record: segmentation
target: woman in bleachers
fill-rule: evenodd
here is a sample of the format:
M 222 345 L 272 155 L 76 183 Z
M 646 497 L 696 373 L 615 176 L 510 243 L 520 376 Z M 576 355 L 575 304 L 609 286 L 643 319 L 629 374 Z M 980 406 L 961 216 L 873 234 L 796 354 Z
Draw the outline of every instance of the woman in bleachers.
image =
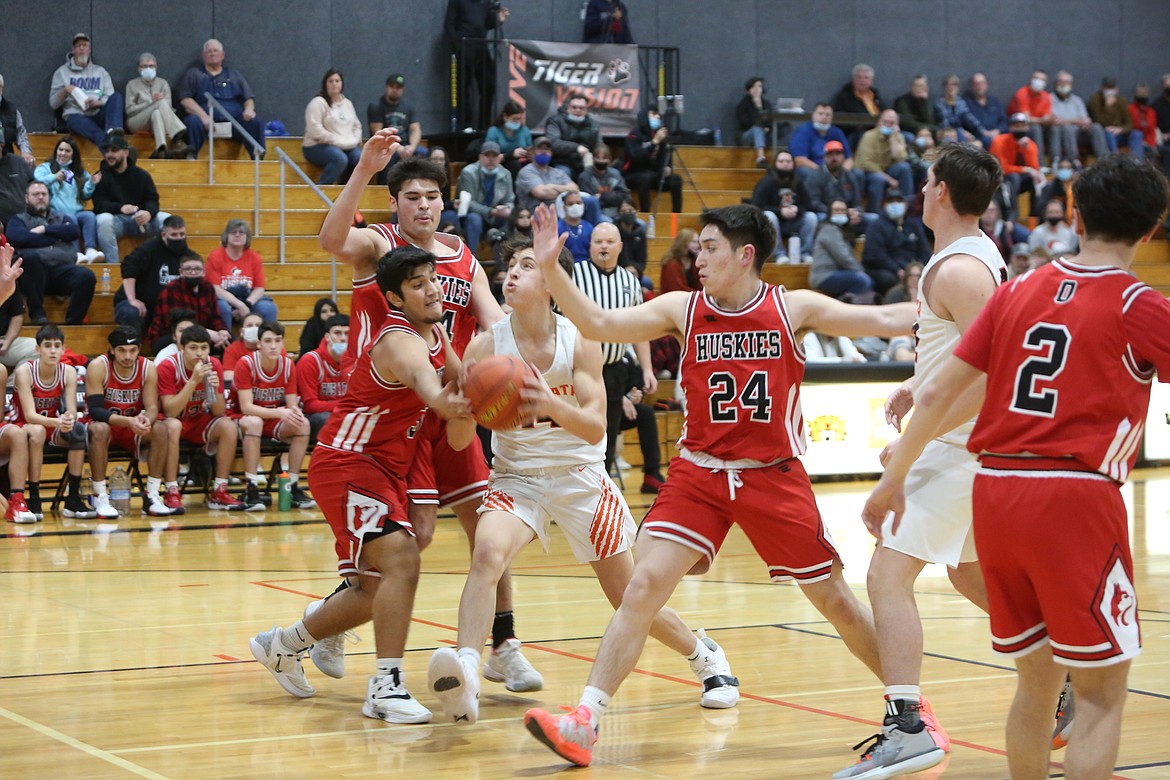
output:
M 312 315 L 307 321 L 301 332 L 299 347 L 299 354 L 303 355 L 316 350 L 327 331 L 325 324 L 329 319 L 339 313 L 337 302 L 325 296 L 316 301 Z
M 848 206 L 843 200 L 834 200 L 830 205 L 829 218 L 818 226 L 813 246 L 813 258 L 809 273 L 809 284 L 812 288 L 832 297 L 851 302 L 873 302 L 873 282 L 854 254 L 855 231 L 849 222 Z
M 515 177 L 523 166 L 529 163 L 529 150 L 533 145 L 533 138 L 530 130 L 525 124 L 525 110 L 519 103 L 510 100 L 504 104 L 501 113 L 487 131 L 485 140 L 497 143 L 500 147 L 503 164 Z
M 353 104 L 343 93 L 344 80 L 340 70 L 330 69 L 325 73 L 319 94 L 311 99 L 305 110 L 305 132 L 302 152 L 307 161 L 323 168 L 317 184 L 345 183 L 360 158 L 361 148 L 362 126 Z
M 244 220 L 232 218 L 228 221 L 221 236 L 221 246 L 211 251 L 207 257 L 205 279 L 215 287 L 220 315 L 229 330 L 234 319 L 242 320 L 250 311 L 260 315 L 264 321 L 278 321 L 278 311 L 275 302 L 265 294 L 265 281 L 262 257 L 251 248 L 252 233 L 249 226 Z
M 662 294 L 674 291 L 696 291 L 701 289 L 694 262 L 698 255 L 700 247 L 697 233 L 693 229 L 682 228 L 678 232 L 666 254 L 661 261 L 659 290 Z
M 79 246 L 78 262 L 103 262 L 105 255 L 97 249 L 96 218 L 92 211 L 86 210 L 85 203 L 90 199 L 101 176 L 100 172 L 91 177 L 84 167 L 77 144 L 71 137 L 63 137 L 56 145 L 52 159 L 38 165 L 34 172 L 35 179 L 47 185 L 50 195 L 50 211 L 67 215 L 76 221 L 81 231 L 82 240 L 87 249 L 82 253 Z

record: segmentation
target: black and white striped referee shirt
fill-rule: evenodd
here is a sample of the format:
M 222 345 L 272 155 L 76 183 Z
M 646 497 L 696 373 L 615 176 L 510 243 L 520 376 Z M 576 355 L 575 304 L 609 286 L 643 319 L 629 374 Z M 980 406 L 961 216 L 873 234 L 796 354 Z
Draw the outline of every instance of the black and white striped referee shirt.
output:
M 602 271 L 591 261 L 575 263 L 573 267 L 573 281 L 590 299 L 603 309 L 611 309 L 629 307 L 643 303 L 642 289 L 638 279 L 631 273 L 619 267 L 609 272 Z M 627 343 L 601 343 L 604 364 L 608 365 L 619 362 L 631 345 Z

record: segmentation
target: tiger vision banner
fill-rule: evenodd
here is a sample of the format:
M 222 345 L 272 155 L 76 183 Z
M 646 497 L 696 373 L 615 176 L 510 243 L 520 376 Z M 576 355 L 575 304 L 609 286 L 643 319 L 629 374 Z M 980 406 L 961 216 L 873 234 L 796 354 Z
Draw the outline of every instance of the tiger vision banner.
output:
M 498 64 L 501 73 L 497 83 L 507 85 L 507 97 L 525 107 L 527 124 L 534 132 L 543 131 L 547 122 L 572 95 L 580 94 L 588 98 L 590 115 L 600 124 L 603 135 L 624 135 L 636 127 L 637 115 L 644 102 L 637 46 L 622 44 L 595 44 L 525 40 L 508 40 L 505 49 L 505 56 Z

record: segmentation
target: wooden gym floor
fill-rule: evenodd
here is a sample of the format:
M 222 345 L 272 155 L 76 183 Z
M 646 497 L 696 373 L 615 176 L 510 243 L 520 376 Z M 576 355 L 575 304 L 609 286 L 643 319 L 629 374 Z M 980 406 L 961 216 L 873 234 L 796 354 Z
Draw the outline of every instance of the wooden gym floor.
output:
M 114 527 L 49 518 L 29 536 L 12 523 L 0 528 L 0 621 L 0 777 L 187 778 L 424 776 L 481 779 L 546 777 L 569 768 L 522 729 L 521 716 L 528 707 L 575 704 L 611 612 L 588 568 L 575 565 L 558 535 L 548 557 L 532 544 L 515 563 L 514 576 L 518 630 L 547 684 L 541 693 L 517 696 L 484 681 L 480 724 L 462 729 L 444 724 L 391 727 L 359 713 L 374 657 L 368 626 L 360 644 L 348 644 L 347 678 L 328 679 L 306 664 L 318 696 L 303 701 L 289 697 L 250 656 L 247 639 L 257 631 L 296 620 L 308 599 L 327 595 L 336 584 L 331 535 L 316 510 L 242 516 L 199 509 L 169 524 L 135 516 Z M 684 661 L 652 641 L 606 717 L 592 768 L 570 772 L 573 777 L 621 778 L 826 777 L 855 760 L 850 747 L 876 731 L 881 688 L 793 586 L 773 586 L 743 536 L 735 530 L 708 576 L 686 579 L 671 602 L 694 629 L 704 627 L 727 651 L 743 697 L 736 710 L 702 711 L 697 686 Z M 955 743 L 944 769 L 946 778 L 1006 778 L 1003 726 L 1015 675 L 989 648 L 986 618 L 951 589 L 941 569 L 931 567 L 916 587 L 926 633 L 924 688 Z M 1133 666 L 1117 778 L 1170 777 L 1164 737 L 1170 716 L 1170 471 L 1149 471 L 1128 486 L 1145 651 Z M 426 706 L 439 710 L 424 685 L 431 650 L 452 641 L 467 562 L 466 543 L 453 520 L 445 520 L 425 556 L 406 663 L 409 686 Z M 869 483 L 818 484 L 820 505 L 845 560 L 849 582 L 862 593 L 871 541 L 857 518 Z M 648 501 L 636 492 L 629 497 L 637 518 Z

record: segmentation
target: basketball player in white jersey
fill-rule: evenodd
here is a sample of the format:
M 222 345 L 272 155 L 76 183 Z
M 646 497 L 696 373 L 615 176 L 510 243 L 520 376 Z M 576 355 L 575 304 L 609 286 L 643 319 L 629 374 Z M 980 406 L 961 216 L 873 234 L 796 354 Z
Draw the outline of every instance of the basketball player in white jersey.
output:
M 887 778 L 940 764 L 951 744 L 920 691 L 923 632 L 914 597 L 914 582 L 927 563 L 945 563 L 955 589 L 986 612 L 988 608 L 986 590 L 973 547 L 971 495 L 978 461 L 965 447 L 975 421 L 971 420 L 930 443 L 911 470 L 906 484 L 906 511 L 898 525 L 890 518 L 875 534 L 880 541 L 869 566 L 867 589 L 874 613 L 885 693 L 885 716 L 881 733 L 857 763 L 835 774 L 833 778 Z M 919 286 L 915 374 L 886 403 L 887 419 L 900 431 L 901 419 L 909 411 L 914 393 L 930 383 L 999 284 L 1006 279 L 1006 267 L 998 248 L 979 228 L 978 220 L 1003 177 L 996 158 L 973 146 L 950 144 L 940 147 L 923 188 L 923 221 L 934 232 L 936 251 L 925 266 Z
M 518 553 L 536 538 L 548 550 L 550 523 L 559 525 L 579 563 L 590 563 L 610 603 L 617 608 L 633 573 L 632 547 L 636 531 L 628 505 L 603 468 L 606 446 L 606 397 L 599 344 L 584 339 L 569 320 L 553 312 L 549 293 L 530 242 L 516 242 L 504 248 L 508 271 L 502 292 L 513 312 L 470 343 L 465 356 L 468 361 L 495 355 L 518 356 L 541 374 L 529 377 L 522 392 L 525 423 L 521 428 L 493 433 L 494 461 L 489 490 L 480 507 L 472 563 L 459 606 L 457 650 L 446 647 L 435 650 L 428 671 L 428 686 L 439 699 L 448 720 L 461 725 L 477 722 L 480 657 L 490 623 L 496 583 Z M 723 650 L 701 630 L 696 638 L 673 609 L 663 608 L 653 623 L 650 634 L 686 658 L 703 686 L 701 705 L 718 709 L 733 707 L 740 697 Z M 566 273 L 572 273 L 573 257 L 562 246 L 559 260 Z

